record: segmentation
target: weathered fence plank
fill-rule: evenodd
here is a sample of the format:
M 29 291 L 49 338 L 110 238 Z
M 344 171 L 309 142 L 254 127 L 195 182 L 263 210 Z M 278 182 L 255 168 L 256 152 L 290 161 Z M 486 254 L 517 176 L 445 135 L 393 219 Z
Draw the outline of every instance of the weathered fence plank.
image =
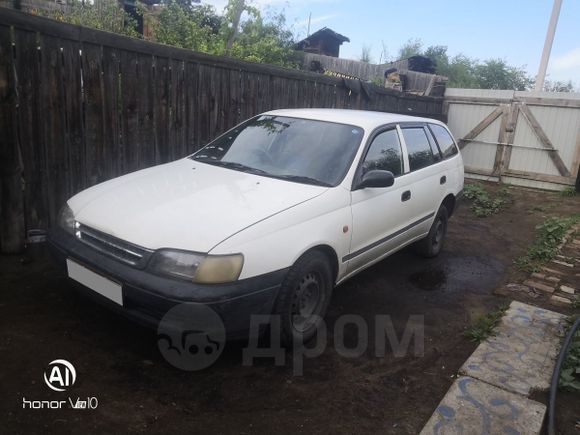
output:
M 311 107 L 357 108 L 427 116 L 442 119 L 443 99 L 404 95 L 391 90 L 313 73 L 242 61 L 220 56 L 213 56 L 58 22 L 12 10 L 2 9 L 0 16 L 0 97 L 1 101 L 0 136 L 2 140 L 1 227 L 1 251 L 13 251 L 22 247 L 26 229 L 46 228 L 54 223 L 59 208 L 67 198 L 86 187 L 132 171 L 185 156 L 241 121 L 262 112 L 276 108 Z M 11 31 L 16 35 L 12 46 Z M 21 166 L 20 149 L 24 158 Z
M 12 50 L 12 43 L 9 27 L 0 26 L 0 141 L 2 145 L 0 151 L 0 248 L 4 252 L 15 252 L 20 249 L 24 241 L 24 215 L 21 179 L 22 165 L 16 130 L 16 110 L 17 99 Z
M 25 185 L 23 202 L 29 224 L 34 228 L 44 227 L 48 223 L 43 221 L 48 215 L 47 195 L 46 170 L 44 150 L 42 146 L 43 131 L 42 114 L 39 108 L 42 100 L 41 95 L 42 80 L 40 69 L 40 50 L 36 49 L 32 50 L 28 47 L 36 47 L 37 41 L 37 34 L 29 31 L 15 30 L 14 34 L 15 42 L 15 56 L 16 68 L 19 72 L 18 81 L 18 93 L 20 97 L 18 103 L 18 135 L 22 160 L 28 164 L 23 165 L 22 175 Z
M 123 50 L 121 53 L 120 69 L 121 93 L 121 138 L 123 145 L 123 154 L 122 156 L 125 172 L 131 172 L 138 169 L 139 154 L 139 149 L 138 136 L 139 132 L 138 103 L 139 94 L 143 91 L 140 87 L 138 73 L 138 53 Z
M 102 93 L 103 139 L 104 143 L 107 144 L 107 161 L 103 163 L 106 166 L 105 173 L 109 178 L 117 174 L 122 174 L 127 172 L 123 156 L 125 155 L 121 136 L 122 105 L 120 69 L 120 59 L 121 55 L 118 49 L 103 49 L 102 60 L 103 58 L 102 69 L 103 85 L 101 89 Z

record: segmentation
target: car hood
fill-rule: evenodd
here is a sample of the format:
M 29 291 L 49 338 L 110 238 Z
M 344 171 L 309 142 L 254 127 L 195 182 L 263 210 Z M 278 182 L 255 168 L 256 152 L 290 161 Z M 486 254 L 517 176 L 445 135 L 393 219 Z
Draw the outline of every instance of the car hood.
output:
M 251 225 L 298 204 L 309 200 L 325 192 L 329 188 L 274 179 L 184 159 L 139 171 L 99 184 L 77 194 L 68 201 L 76 220 L 83 224 L 132 243 L 151 249 L 157 249 L 165 247 L 207 252 L 222 241 Z

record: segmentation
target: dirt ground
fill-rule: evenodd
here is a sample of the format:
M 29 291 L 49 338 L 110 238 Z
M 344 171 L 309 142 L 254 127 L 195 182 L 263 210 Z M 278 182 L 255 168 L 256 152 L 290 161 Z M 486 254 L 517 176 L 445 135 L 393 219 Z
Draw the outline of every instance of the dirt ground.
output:
M 142 433 L 218 433 L 229 434 L 276 433 L 418 433 L 454 380 L 454 375 L 476 346 L 462 335 L 477 317 L 510 299 L 493 293 L 502 283 L 522 281 L 527 276 L 513 268 L 513 260 L 524 252 L 533 239 L 534 227 L 550 215 L 564 216 L 580 212 L 580 198 L 563 198 L 557 194 L 513 188 L 513 203 L 494 217 L 476 218 L 466 201 L 452 219 L 444 252 L 436 259 L 424 261 L 407 248 L 336 288 L 328 315 L 329 330 L 337 318 L 344 314 L 358 314 L 372 324 L 375 314 L 389 314 L 400 335 L 410 315 L 425 315 L 424 357 L 396 357 L 390 352 L 383 358 L 374 357 L 373 339 L 365 355 L 354 359 L 340 356 L 331 342 L 322 356 L 304 361 L 304 376 L 294 376 L 290 357 L 284 366 L 276 366 L 271 358 L 260 360 L 252 366 L 242 366 L 242 343 L 229 343 L 217 364 L 200 372 L 185 372 L 171 367 L 158 352 L 154 333 L 116 315 L 77 294 L 64 276 L 55 269 L 42 252 L 31 255 L 31 262 L 21 262 L 22 256 L 0 256 L 1 289 L 0 294 L 0 433 L 56 432 L 61 433 Z M 64 357 L 75 365 L 78 379 L 68 393 L 51 392 L 43 382 L 43 373 L 49 361 Z M 23 410 L 21 400 L 61 400 L 61 395 L 99 398 L 96 410 Z M 562 434 L 578 434 L 573 421 L 580 418 L 580 395 L 562 395 L 559 402 Z M 540 299 L 533 303 L 557 310 Z M 354 332 L 346 335 L 356 344 Z

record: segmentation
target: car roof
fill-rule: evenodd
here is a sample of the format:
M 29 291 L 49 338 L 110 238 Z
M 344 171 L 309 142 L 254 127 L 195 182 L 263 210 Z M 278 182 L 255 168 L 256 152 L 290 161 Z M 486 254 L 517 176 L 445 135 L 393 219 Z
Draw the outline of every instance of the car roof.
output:
M 382 125 L 399 122 L 427 122 L 445 125 L 434 119 L 411 116 L 392 113 L 361 110 L 339 109 L 305 108 L 303 109 L 281 109 L 265 112 L 264 114 L 270 115 L 294 117 L 347 124 L 361 127 L 367 130 L 371 130 Z

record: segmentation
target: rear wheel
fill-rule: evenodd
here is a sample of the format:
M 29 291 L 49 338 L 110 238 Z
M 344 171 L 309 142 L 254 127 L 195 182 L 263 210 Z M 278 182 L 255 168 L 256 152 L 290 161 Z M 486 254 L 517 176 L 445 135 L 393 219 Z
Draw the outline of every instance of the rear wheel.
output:
M 448 212 L 445 206 L 441 206 L 434 220 L 430 230 L 428 236 L 416 243 L 416 251 L 421 255 L 427 258 L 431 258 L 437 256 L 440 252 L 443 246 L 444 240 L 447 230 L 448 216 Z
M 272 313 L 280 316 L 281 324 L 281 340 L 284 345 L 291 345 L 295 339 L 306 341 L 314 336 L 327 310 L 331 297 L 333 285 L 332 270 L 328 259 L 321 251 L 311 251 L 302 256 L 290 269 L 282 285 Z

